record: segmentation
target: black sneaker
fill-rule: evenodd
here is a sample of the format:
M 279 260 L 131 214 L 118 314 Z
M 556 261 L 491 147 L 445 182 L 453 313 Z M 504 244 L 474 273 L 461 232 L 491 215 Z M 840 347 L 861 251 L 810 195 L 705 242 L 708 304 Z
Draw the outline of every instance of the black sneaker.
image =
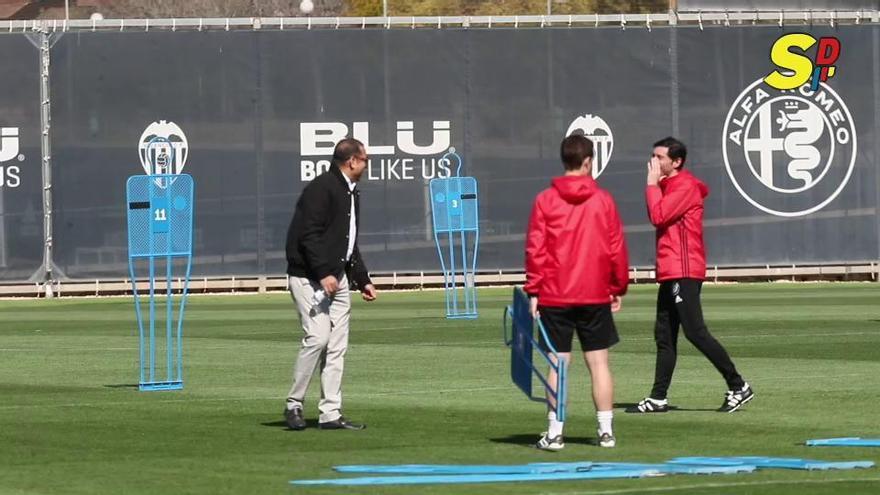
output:
M 727 391 L 722 405 L 718 410 L 718 412 L 722 412 L 731 413 L 737 410 L 752 399 L 755 395 L 753 391 L 746 382 L 740 390 L 731 390 Z
M 667 399 L 660 400 L 647 397 L 635 405 L 626 409 L 625 412 L 630 413 L 663 413 L 668 412 L 669 408 Z
M 303 412 L 301 408 L 296 407 L 292 409 L 285 408 L 284 413 L 285 419 L 287 424 L 290 429 L 298 431 L 306 429 L 306 423 L 303 417 Z
M 321 423 L 318 425 L 320 429 L 331 430 L 345 429 L 350 430 L 362 430 L 366 428 L 366 424 L 361 424 L 353 423 L 340 416 L 338 419 L 332 421 Z

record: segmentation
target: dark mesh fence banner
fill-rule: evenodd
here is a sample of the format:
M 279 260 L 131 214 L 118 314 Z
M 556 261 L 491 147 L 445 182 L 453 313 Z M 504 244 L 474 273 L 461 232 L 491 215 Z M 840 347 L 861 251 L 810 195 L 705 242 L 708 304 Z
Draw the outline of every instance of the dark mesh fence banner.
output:
M 257 222 L 258 209 L 256 179 L 258 170 L 257 135 L 258 82 L 257 35 L 251 32 L 209 33 L 190 32 L 136 33 L 66 33 L 52 50 L 53 144 L 54 178 L 56 185 L 54 200 L 55 262 L 68 277 L 124 276 L 127 271 L 125 181 L 131 175 L 145 173 L 142 153 L 150 137 L 156 135 L 180 144 L 174 147 L 175 172 L 182 171 L 195 177 L 194 261 L 192 273 L 207 276 L 259 272 Z
M 328 167 L 333 138 L 325 138 L 316 151 L 315 135 L 341 136 L 348 131 L 370 145 L 371 164 L 362 183 L 362 250 L 372 271 L 438 271 L 439 261 L 430 226 L 428 180 L 448 175 L 451 165 L 439 161 L 451 146 L 465 158 L 461 174 L 476 177 L 480 186 L 481 229 L 479 263 L 481 269 L 515 269 L 523 264 L 523 236 L 532 198 L 561 171 L 557 147 L 569 128 L 602 136 L 608 144 L 603 160 L 618 163 L 647 154 L 645 147 L 656 134 L 666 132 L 670 108 L 669 33 L 625 32 L 616 29 L 546 30 L 490 30 L 298 32 L 264 36 L 261 41 L 265 125 L 267 234 L 278 252 L 269 255 L 273 271 L 283 271 L 282 246 L 296 195 L 319 162 Z M 608 187 L 638 189 L 642 168 L 609 167 L 602 179 Z M 619 198 L 631 206 L 626 213 L 629 221 L 643 220 L 641 193 Z M 584 57 L 585 51 L 608 54 L 608 59 L 626 59 L 628 64 L 604 64 Z M 292 59 L 304 61 L 295 72 L 286 61 Z
M 0 280 L 26 280 L 39 270 L 43 257 L 43 222 L 40 129 L 40 71 L 39 52 L 24 34 L 0 34 L 0 59 L 2 66 L 0 73 Z
M 877 27 L 799 28 L 814 37 L 835 36 L 842 46 L 836 74 L 813 92 L 808 84 L 784 93 L 761 82 L 773 70 L 769 48 L 787 30 L 763 26 L 695 27 L 660 28 L 331 29 L 240 32 L 67 32 L 52 48 L 51 76 L 55 263 L 68 278 L 125 277 L 126 270 L 124 179 L 157 167 L 194 175 L 196 201 L 194 276 L 281 274 L 285 270 L 284 241 L 295 204 L 307 182 L 328 169 L 334 142 L 347 134 L 367 143 L 371 161 L 362 183 L 361 249 L 372 272 L 439 271 L 439 263 L 430 226 L 429 179 L 455 174 L 456 165 L 440 159 L 452 148 L 465 159 L 460 174 L 477 178 L 480 190 L 479 270 L 521 270 L 524 232 L 533 197 L 561 172 L 558 145 L 566 134 L 583 133 L 596 141 L 595 175 L 619 202 L 634 266 L 653 264 L 655 230 L 647 221 L 644 203 L 645 166 L 654 141 L 675 133 L 690 147 L 686 166 L 710 186 L 705 215 L 710 265 L 790 264 L 875 260 L 878 256 L 876 145 Z M 0 54 L 23 72 L 0 74 L 0 99 L 7 100 L 0 126 L 19 126 L 24 162 L 10 161 L 21 168 L 21 186 L 3 188 L 3 278 L 25 279 L 39 267 L 42 241 L 39 169 L 39 89 L 37 52 L 24 36 L 0 36 Z
M 646 221 L 643 201 L 644 165 L 655 137 L 670 134 L 671 94 L 670 31 L 625 31 L 610 28 L 600 29 L 534 31 L 524 38 L 517 30 L 474 32 L 470 40 L 474 58 L 469 109 L 469 146 L 467 156 L 471 158 L 481 191 L 481 216 L 487 224 L 486 240 L 480 253 L 482 268 L 522 267 L 524 260 L 524 232 L 534 196 L 550 184 L 551 177 L 562 174 L 559 150 L 561 140 L 568 133 L 582 133 L 593 137 L 597 144 L 596 168 L 599 183 L 615 195 L 625 225 L 636 226 Z M 630 232 L 632 259 L 635 263 L 651 263 L 653 236 Z
M 449 170 L 439 160 L 453 146 L 468 156 L 468 76 L 476 69 L 470 57 L 467 32 L 449 30 L 344 30 L 336 31 L 265 33 L 260 40 L 260 52 L 263 123 L 265 236 L 269 250 L 267 268 L 272 273 L 284 273 L 284 242 L 296 200 L 303 187 L 319 172 L 328 169 L 334 142 L 347 134 L 367 144 L 371 161 L 361 183 L 360 249 L 371 271 L 439 270 L 439 261 L 430 228 L 428 181 Z M 463 173 L 473 173 L 477 166 L 471 159 Z

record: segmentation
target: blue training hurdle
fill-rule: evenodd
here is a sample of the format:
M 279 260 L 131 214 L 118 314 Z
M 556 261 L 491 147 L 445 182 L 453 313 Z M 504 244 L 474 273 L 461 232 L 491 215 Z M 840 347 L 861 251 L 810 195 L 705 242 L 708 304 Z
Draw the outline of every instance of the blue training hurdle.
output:
M 565 421 L 567 393 L 567 366 L 552 344 L 540 319 L 535 321 L 530 313 L 529 298 L 521 287 L 515 287 L 513 293 L 512 305 L 505 308 L 503 320 L 503 341 L 511 350 L 511 379 L 530 399 L 547 402 L 546 399 L 533 397 L 532 388 L 532 374 L 536 375 L 546 391 L 554 400 L 555 404 L 547 403 L 554 410 L 559 421 Z M 533 365 L 532 354 L 536 347 L 539 354 L 557 374 L 557 382 L 551 384 L 545 376 Z M 542 349 L 538 340 L 534 337 L 537 326 L 539 337 L 545 344 L 546 352 Z

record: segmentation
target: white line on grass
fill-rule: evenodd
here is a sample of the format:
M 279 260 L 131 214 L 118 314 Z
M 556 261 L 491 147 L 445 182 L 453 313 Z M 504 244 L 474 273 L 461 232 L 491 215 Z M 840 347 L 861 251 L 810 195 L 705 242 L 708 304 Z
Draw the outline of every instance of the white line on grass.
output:
M 865 377 L 865 373 L 852 373 L 848 374 L 803 375 L 783 376 L 777 376 L 763 375 L 768 376 L 774 381 L 787 380 L 810 380 L 831 379 L 833 380 L 841 378 L 854 377 Z M 704 383 L 706 379 L 700 379 L 690 380 L 685 378 L 681 379 L 676 378 L 675 383 Z
M 45 348 L 24 348 L 0 348 L 0 352 L 29 352 L 50 353 L 55 351 L 62 352 L 92 352 L 115 351 L 133 351 L 139 349 L 135 347 L 110 347 L 106 348 L 96 347 L 53 347 L 49 349 Z M 475 346 L 501 344 L 500 340 L 486 341 L 446 342 L 432 343 L 428 342 L 416 343 L 383 343 L 379 344 L 367 343 L 355 344 L 359 345 L 381 345 L 415 347 L 448 347 Z M 747 339 L 760 338 L 793 337 L 789 334 L 756 334 L 754 335 L 722 335 L 721 339 L 737 339 L 742 338 Z M 803 334 L 796 337 L 813 336 L 873 335 L 878 332 L 843 332 L 841 333 L 813 334 Z M 239 349 L 236 345 L 231 344 L 227 346 L 192 346 L 199 350 L 218 350 Z M 624 339 L 628 342 L 633 341 L 639 342 L 646 341 L 654 341 L 654 337 L 632 337 Z
M 0 348 L 0 352 L 36 352 L 48 354 L 54 352 L 92 352 L 115 351 L 135 351 L 139 349 L 135 347 L 111 347 L 107 348 L 95 347 L 54 347 L 50 348 Z M 503 344 L 499 341 L 475 341 L 461 342 L 439 343 L 385 343 L 379 344 L 365 343 L 355 344 L 356 346 L 367 345 L 382 345 L 395 346 L 418 347 L 469 347 L 485 345 Z M 192 345 L 192 349 L 201 351 L 224 350 L 239 350 L 240 346 L 232 344 L 226 346 L 206 346 Z
M 72 351 L 128 351 L 137 350 L 138 348 L 131 347 L 117 348 L 98 348 L 76 347 L 68 347 L 62 348 L 58 347 L 54 347 L 49 349 L 45 348 L 0 348 L 0 352 L 36 352 L 49 353 L 53 351 L 65 352 Z
M 504 344 L 499 340 L 494 340 L 492 341 L 473 341 L 459 342 L 437 343 L 405 343 L 397 344 L 399 343 L 377 344 L 354 344 L 357 345 L 397 345 L 409 347 L 436 347 L 463 346 L 470 347 L 476 345 L 481 345 Z
M 880 481 L 880 477 L 875 477 L 871 478 L 856 478 L 824 480 L 776 480 L 745 482 L 715 483 L 693 484 L 664 487 L 644 487 L 628 489 L 624 489 L 597 491 L 577 491 L 555 492 L 541 492 L 541 495 L 613 495 L 633 493 L 664 492 L 670 492 L 693 489 L 722 488 L 745 486 L 782 485 L 814 484 L 837 483 Z
M 880 336 L 880 331 L 868 331 L 866 332 L 797 333 L 770 334 L 760 333 L 745 335 L 731 335 L 717 334 L 723 339 L 784 338 L 826 337 L 845 336 L 876 335 Z M 411 343 L 401 344 L 389 343 L 381 345 L 432 346 L 446 346 L 494 344 L 501 341 L 488 341 L 440 343 Z M 104 350 L 111 351 L 136 350 L 136 347 L 114 347 L 110 348 L 90 347 L 55 347 L 50 350 L 67 351 L 100 351 Z M 47 352 L 47 348 L 0 348 L 0 352 Z M 357 331 L 369 331 L 411 329 L 415 327 L 393 327 L 369 329 L 361 329 Z M 623 341 L 654 341 L 654 337 L 627 337 Z M 223 346 L 199 347 L 199 349 L 207 350 L 232 348 L 237 346 L 231 345 L 227 347 Z M 360 345 L 377 345 L 368 343 Z
M 843 336 L 876 335 L 880 336 L 880 332 L 876 331 L 871 331 L 867 332 L 845 332 L 823 333 L 799 333 L 771 334 L 759 333 L 747 335 L 726 335 L 722 333 L 715 334 L 722 339 L 742 339 L 765 338 L 774 338 L 778 337 L 787 338 L 825 337 Z M 636 337 L 624 339 L 627 341 L 654 341 L 654 337 Z
M 809 333 L 763 334 L 759 333 L 747 335 L 729 335 L 719 334 L 722 340 L 727 339 L 788 338 L 851 336 L 870 335 L 880 335 L 876 330 L 867 332 L 844 332 L 822 333 Z M 134 347 L 114 347 L 110 348 L 90 347 L 55 347 L 48 350 L 44 348 L 0 348 L 0 352 L 37 352 L 58 351 L 129 351 L 138 349 Z M 501 341 L 489 341 L 438 343 L 410 343 L 402 344 L 388 343 L 380 345 L 404 345 L 410 347 L 416 346 L 423 347 L 448 347 L 482 345 L 489 345 L 498 343 Z M 634 342 L 654 341 L 654 337 L 626 337 L 625 342 L 636 341 Z M 238 347 L 231 345 L 225 346 L 197 347 L 201 350 L 222 350 Z M 414 327 L 398 327 L 367 329 L 362 329 L 358 331 L 395 330 L 413 328 Z M 361 345 L 378 345 L 366 343 Z
M 500 390 L 510 390 L 511 387 L 507 386 L 493 386 L 489 387 L 484 387 L 464 388 L 440 390 L 424 390 L 418 391 L 396 392 L 357 393 L 346 393 L 346 396 L 357 396 L 367 398 L 377 396 L 394 396 L 401 395 L 405 396 L 410 395 L 434 394 L 463 392 L 474 392 Z
M 362 328 L 358 328 L 354 331 L 361 332 L 385 331 L 390 330 L 416 330 L 439 329 L 452 330 L 456 329 L 453 324 L 435 325 L 426 325 L 410 324 L 412 325 L 400 326 L 381 326 Z
M 468 392 L 500 390 L 510 390 L 509 386 L 494 386 L 492 387 L 480 387 L 445 389 L 437 389 L 412 391 L 392 392 L 357 393 L 346 393 L 346 397 L 353 397 L 368 398 L 378 396 L 400 396 Z M 257 396 L 255 397 L 202 398 L 159 399 L 150 403 L 206 402 L 233 402 L 237 401 L 284 400 L 285 396 Z M 53 407 L 89 407 L 122 406 L 128 405 L 141 407 L 143 403 L 132 401 L 118 402 L 80 403 L 52 404 Z M 45 408 L 47 404 L 30 404 L 26 405 L 0 405 L 0 410 L 10 410 L 34 408 Z

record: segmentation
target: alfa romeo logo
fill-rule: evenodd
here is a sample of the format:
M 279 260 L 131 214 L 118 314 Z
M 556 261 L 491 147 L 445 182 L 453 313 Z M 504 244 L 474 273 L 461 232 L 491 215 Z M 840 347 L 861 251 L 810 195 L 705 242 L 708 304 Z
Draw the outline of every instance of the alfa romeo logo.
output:
M 723 134 L 723 156 L 727 171 L 735 187 L 744 198 L 757 208 L 771 214 L 786 217 L 803 216 L 822 209 L 837 197 L 847 184 L 853 170 L 857 153 L 857 135 L 852 117 L 842 98 L 831 88 L 823 82 L 815 92 L 806 84 L 796 89 L 779 91 L 758 80 L 743 91 L 731 107 L 726 119 Z

